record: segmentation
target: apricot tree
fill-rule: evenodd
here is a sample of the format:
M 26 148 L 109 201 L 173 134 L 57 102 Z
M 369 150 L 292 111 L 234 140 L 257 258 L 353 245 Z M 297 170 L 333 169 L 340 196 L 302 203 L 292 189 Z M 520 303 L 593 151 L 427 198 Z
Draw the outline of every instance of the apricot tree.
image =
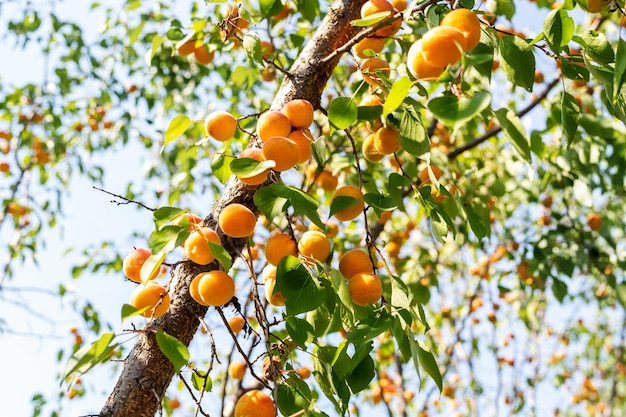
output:
M 74 268 L 75 276 L 107 267 L 121 281 L 127 276 L 128 297 L 115 300 L 125 323 L 110 333 L 90 324 L 93 341 L 78 340 L 64 356 L 63 395 L 70 399 L 90 394 L 82 381 L 95 366 L 112 365 L 117 381 L 97 416 L 183 415 L 179 407 L 200 416 L 317 416 L 368 413 L 373 406 L 389 415 L 541 415 L 554 412 L 622 416 L 626 407 L 624 233 L 626 43 L 623 39 L 624 2 L 548 1 L 519 2 L 338 0 L 326 4 L 317 0 L 257 0 L 240 2 L 193 2 L 182 18 L 176 2 L 160 2 L 154 10 L 138 1 L 128 1 L 121 13 L 111 8 L 97 47 L 88 47 L 78 26 L 47 13 L 49 28 L 41 28 L 42 13 L 29 3 L 9 26 L 19 43 L 43 42 L 50 50 L 60 43 L 62 56 L 54 71 L 55 87 L 28 85 L 2 95 L 1 147 L 7 158 L 0 167 L 10 185 L 3 193 L 2 234 L 16 237 L 2 246 L 11 259 L 36 253 L 40 227 L 61 212 L 62 196 L 40 199 L 27 181 L 33 174 L 43 186 L 61 187 L 70 182 L 69 170 L 80 170 L 97 182 L 108 167 L 88 167 L 87 157 L 128 142 L 139 142 L 154 153 L 144 186 L 121 192 L 106 190 L 120 204 L 133 204 L 154 220 L 154 231 L 103 261 L 99 256 Z M 543 23 L 538 27 L 516 27 L 521 12 Z M 8 260 L 0 286 L 13 269 Z

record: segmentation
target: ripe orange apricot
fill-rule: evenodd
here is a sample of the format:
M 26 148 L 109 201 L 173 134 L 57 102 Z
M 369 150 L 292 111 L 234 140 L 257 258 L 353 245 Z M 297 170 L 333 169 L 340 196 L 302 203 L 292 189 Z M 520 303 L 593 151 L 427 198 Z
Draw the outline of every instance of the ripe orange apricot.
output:
M 310 230 L 303 233 L 298 243 L 298 250 L 301 255 L 308 259 L 314 259 L 321 262 L 325 262 L 330 254 L 331 248 L 330 241 L 326 235 L 320 231 Z
M 389 77 L 390 73 L 390 68 L 388 62 L 383 59 L 375 57 L 371 57 L 361 61 L 360 65 L 364 81 L 372 86 L 376 86 L 382 83 L 380 76 L 374 71 L 379 70 L 385 77 Z
M 189 212 L 185 212 L 180 215 L 173 220 L 172 220 L 171 224 L 175 226 L 179 226 L 184 223 L 189 224 L 189 231 L 191 232 L 195 229 L 194 226 L 202 225 L 203 219 L 199 216 Z
M 261 141 L 265 141 L 273 137 L 278 136 L 287 137 L 290 133 L 292 127 L 288 117 L 280 111 L 267 111 L 259 116 L 257 124 L 257 135 Z
M 335 218 L 340 221 L 347 221 L 352 220 L 358 216 L 364 209 L 364 203 L 363 194 L 359 188 L 352 186 L 342 186 L 336 190 L 331 199 L 331 208 L 333 202 L 336 198 L 345 196 L 353 198 L 357 200 L 353 204 L 334 213 Z
M 159 317 L 166 313 L 170 304 L 170 296 L 164 287 L 160 284 L 154 281 L 149 281 L 144 284 L 139 284 L 135 289 L 131 295 L 130 305 L 140 310 L 147 307 L 149 308 L 140 315 L 148 318 L 152 317 L 155 318 Z
M 285 305 L 285 299 L 280 291 L 274 293 L 274 290 L 276 282 L 276 276 L 277 268 L 269 263 L 262 271 L 262 276 L 264 281 L 265 289 L 265 294 L 266 298 L 271 305 L 280 307 Z
M 190 286 L 190 294 L 195 301 L 202 305 L 209 306 L 220 306 L 229 302 L 233 297 L 235 293 L 235 286 L 234 281 L 231 276 L 224 272 L 217 270 L 201 273 L 194 277 Z M 197 291 L 192 291 L 192 287 L 195 287 Z
M 362 97 L 362 98 L 359 104 L 359 106 L 383 106 L 383 101 L 380 96 L 373 94 L 367 94 Z
M 303 163 L 309 160 L 312 156 L 312 145 L 313 137 L 309 129 L 303 128 L 292 131 L 287 138 L 295 142 L 298 146 L 299 152 L 299 158 L 297 163 Z
M 237 177 L 241 182 L 248 185 L 259 185 L 265 182 L 269 174 L 269 170 L 262 171 L 263 172 L 250 177 Z M 258 148 L 247 148 L 239 154 L 238 158 L 247 158 L 254 159 L 258 161 L 263 161 L 265 160 L 260 149 Z
M 245 324 L 245 320 L 242 316 L 238 315 L 232 317 L 228 320 L 228 324 L 230 328 L 234 334 L 237 334 L 244 328 Z
M 395 13 L 394 7 L 388 0 L 369 0 L 361 7 L 361 17 L 364 18 L 373 14 L 388 11 L 391 15 Z M 393 36 L 398 31 L 401 26 L 402 22 L 401 20 L 397 20 L 379 29 L 374 33 L 378 36 L 385 37 Z
M 267 41 L 262 41 L 261 43 L 262 57 L 266 59 L 269 59 L 274 52 L 274 48 L 273 44 Z
M 267 261 L 272 265 L 277 266 L 281 259 L 288 255 L 297 256 L 296 243 L 289 234 L 284 233 L 280 233 L 270 237 L 265 246 L 265 256 Z
M 297 143 L 287 137 L 279 136 L 275 136 L 268 139 L 262 144 L 262 155 L 267 160 L 273 160 L 276 164 L 273 170 L 280 172 L 285 171 L 295 166 L 300 158 L 299 147 Z
M 417 79 L 427 81 L 437 79 L 444 71 L 446 67 L 434 67 L 425 60 L 422 49 L 422 40 L 420 39 L 411 46 L 407 54 L 407 67 L 410 73 Z
M 177 48 L 177 53 L 182 56 L 187 56 L 194 52 L 195 48 L 195 39 L 190 39 L 185 42 L 179 46 Z
M 359 272 L 350 278 L 348 282 L 348 289 L 352 300 L 356 305 L 365 306 L 368 304 L 375 304 L 382 296 L 383 290 L 381 280 L 374 274 L 367 272 Z
M 397 151 L 400 147 L 400 143 L 399 141 L 400 137 L 399 130 L 389 126 L 385 126 L 377 130 L 375 134 L 374 141 L 374 146 L 377 151 L 382 154 L 391 154 Z
M 589 213 L 586 220 L 587 224 L 590 229 L 595 231 L 601 228 L 603 220 L 601 215 L 597 213 Z
M 215 257 L 210 248 L 209 241 L 221 245 L 221 241 L 218 234 L 212 229 L 208 227 L 203 227 L 191 233 L 184 243 L 185 255 L 193 262 L 200 265 L 206 265 L 212 262 L 215 258 Z
M 277 412 L 273 401 L 270 396 L 259 390 L 251 390 L 242 395 L 237 402 L 235 408 L 235 417 L 277 417 Z
M 425 61 L 432 66 L 441 68 L 457 62 L 461 59 L 463 52 L 466 48 L 466 43 L 465 38 L 462 32 L 455 28 L 450 26 L 439 26 L 431 29 L 422 37 L 422 51 Z
M 141 282 L 140 272 L 142 267 L 145 262 L 153 253 L 148 249 L 142 248 L 137 248 L 132 251 L 126 255 L 123 261 L 123 271 L 127 278 L 137 283 Z M 159 270 L 157 269 L 152 275 L 149 279 L 154 279 L 158 274 Z
M 221 229 L 228 236 L 236 238 L 245 238 L 253 235 L 256 224 L 256 217 L 252 211 L 243 205 L 237 203 L 233 203 L 223 208 L 219 215 L 218 222 Z
M 391 0 L 391 2 L 395 9 L 399 11 L 404 11 L 406 8 L 408 4 L 407 0 Z
M 309 378 L 311 374 L 311 370 L 310 368 L 305 366 L 298 369 L 296 371 L 300 378 L 305 379 Z
M 376 149 L 375 144 L 375 134 L 371 134 L 365 139 L 363 143 L 362 148 L 363 155 L 365 159 L 371 162 L 378 162 L 384 158 L 385 154 L 381 153 Z
M 311 103 L 304 99 L 295 99 L 288 102 L 283 106 L 282 111 L 288 118 L 292 127 L 297 128 L 309 128 L 313 122 L 314 116 L 314 109 Z
M 341 256 L 339 263 L 339 269 L 344 278 L 348 280 L 357 273 L 362 272 L 372 272 L 373 268 L 373 265 L 369 255 L 363 250 L 355 248 L 350 250 Z
M 431 183 L 431 181 L 430 176 L 428 171 L 428 167 L 424 167 L 419 173 L 418 176 L 420 180 L 423 184 L 427 184 Z M 442 173 L 441 169 L 434 165 L 431 165 L 430 167 L 434 175 L 435 179 L 437 179 L 437 180 L 441 177 Z
M 357 43 L 354 47 L 354 52 L 357 57 L 363 59 L 368 57 L 365 53 L 365 51 L 370 50 L 375 53 L 379 53 L 383 50 L 385 42 L 384 38 L 379 38 L 369 37 L 363 39 Z
M 451 26 L 461 31 L 465 38 L 466 42 L 464 50 L 466 53 L 478 45 L 481 35 L 481 31 L 480 22 L 478 18 L 471 10 L 463 8 L 458 8 L 448 13 L 440 22 L 440 26 Z
M 331 192 L 336 190 L 338 184 L 338 180 L 337 176 L 336 176 L 331 173 L 327 171 L 322 171 L 316 178 L 315 182 L 326 192 Z
M 235 361 L 236 362 L 231 362 L 228 367 L 228 375 L 234 379 L 240 380 L 244 377 L 246 370 L 247 365 L 243 362 Z
M 217 111 L 209 114 L 205 120 L 204 124 L 207 134 L 218 141 L 226 141 L 233 137 L 237 128 L 237 120 L 233 115 L 225 111 Z
M 207 48 L 201 44 L 196 46 L 193 52 L 195 58 L 197 62 L 203 65 L 209 65 L 212 61 L 214 57 L 214 51 L 209 52 Z

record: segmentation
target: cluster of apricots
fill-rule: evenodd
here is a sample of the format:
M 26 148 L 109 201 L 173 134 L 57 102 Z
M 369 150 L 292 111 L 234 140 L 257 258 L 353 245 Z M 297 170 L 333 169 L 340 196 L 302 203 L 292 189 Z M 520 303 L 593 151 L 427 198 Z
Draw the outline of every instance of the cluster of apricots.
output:
M 407 66 L 410 73 L 416 78 L 422 80 L 433 80 L 439 77 L 449 65 L 453 65 L 460 60 L 464 53 L 468 52 L 478 45 L 481 34 L 480 22 L 476 15 L 469 9 L 459 8 L 450 12 L 441 20 L 440 25 L 429 30 L 417 41 L 410 47 L 407 57 Z
M 182 56 L 189 56 L 193 55 L 196 61 L 200 64 L 205 65 L 209 65 L 213 61 L 214 57 L 214 51 L 209 51 L 208 47 L 204 43 L 201 39 L 192 38 L 184 42 L 177 47 L 177 53 Z

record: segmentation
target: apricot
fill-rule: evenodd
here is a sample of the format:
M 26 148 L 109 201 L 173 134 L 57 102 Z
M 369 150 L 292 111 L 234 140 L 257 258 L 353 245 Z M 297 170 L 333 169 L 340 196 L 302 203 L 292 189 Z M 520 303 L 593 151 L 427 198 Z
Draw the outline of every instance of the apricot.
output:
M 286 171 L 296 165 L 300 158 L 300 153 L 298 144 L 289 138 L 281 136 L 276 136 L 266 140 L 262 146 L 262 155 L 267 160 L 273 160 L 275 164 L 274 170 L 278 172 Z
M 262 41 L 261 43 L 262 57 L 266 59 L 269 59 L 274 52 L 274 47 L 271 42 L 266 41 Z
M 406 0 L 391 0 L 391 2 L 395 9 L 399 11 L 404 11 L 406 8 L 408 4 L 408 1 Z
M 185 42 L 179 46 L 177 48 L 177 53 L 182 56 L 187 56 L 193 53 L 195 49 L 195 39 L 190 39 Z
M 348 282 L 348 288 L 351 299 L 353 303 L 361 306 L 365 306 L 368 304 L 375 304 L 382 296 L 383 292 L 381 280 L 374 274 L 367 272 L 359 272 L 352 276 Z
M 314 116 L 314 109 L 311 103 L 304 99 L 295 99 L 288 102 L 283 106 L 282 111 L 288 118 L 292 127 L 297 128 L 309 128 L 313 122 Z
M 459 30 L 450 26 L 439 26 L 431 29 L 422 37 L 421 41 L 422 53 L 425 61 L 432 66 L 442 68 L 455 63 L 461 59 L 463 52 L 466 48 L 466 42 L 463 33 Z
M 382 38 L 377 38 L 369 37 L 363 39 L 353 46 L 354 52 L 357 57 L 363 59 L 369 57 L 365 53 L 365 51 L 370 50 L 376 54 L 381 52 L 384 48 L 385 40 Z
M 327 171 L 323 171 L 316 177 L 315 181 L 323 190 L 327 192 L 331 192 L 336 190 L 338 184 L 338 180 L 337 176 L 336 176 L 331 173 Z
M 290 133 L 292 127 L 288 117 L 283 113 L 279 111 L 267 111 L 259 116 L 257 124 L 257 135 L 261 141 L 265 141 L 273 137 L 278 136 L 287 137 Z
M 242 395 L 238 400 L 235 407 L 235 417 L 277 417 L 277 412 L 273 401 L 270 396 L 259 390 L 251 390 Z
M 479 19 L 471 10 L 463 8 L 458 8 L 450 12 L 441 20 L 440 25 L 453 27 L 459 30 L 463 35 L 466 41 L 464 51 L 467 52 L 471 50 L 478 45 L 481 35 L 481 28 Z
M 361 7 L 361 17 L 364 18 L 371 15 L 387 11 L 392 15 L 395 13 L 394 7 L 388 0 L 369 0 Z M 401 27 L 402 21 L 398 19 L 379 29 L 374 33 L 378 36 L 385 37 L 393 36 Z
M 228 367 L 228 374 L 231 378 L 239 380 L 242 380 L 245 374 L 246 369 L 247 365 L 243 362 L 235 361 L 236 362 L 231 362 Z
M 309 160 L 312 156 L 312 145 L 313 137 L 310 131 L 305 128 L 292 131 L 287 138 L 295 142 L 298 146 L 299 152 L 299 158 L 297 163 L 303 163 Z
M 373 57 L 362 60 L 360 64 L 361 69 L 363 78 L 365 82 L 373 86 L 377 86 L 383 82 L 379 75 L 374 71 L 379 70 L 385 77 L 389 77 L 390 73 L 390 68 L 388 62 L 383 59 L 375 57 Z
M 335 191 L 331 198 L 331 206 L 332 208 L 332 203 L 336 198 L 345 196 L 353 198 L 357 200 L 350 205 L 334 213 L 335 218 L 340 221 L 347 221 L 352 220 L 358 216 L 364 209 L 364 203 L 363 194 L 358 187 L 350 186 L 342 186 Z
M 244 328 L 245 324 L 245 319 L 241 316 L 239 315 L 231 317 L 228 321 L 228 325 L 234 334 L 237 334 Z
M 285 299 L 280 291 L 274 293 L 274 290 L 276 282 L 276 272 L 277 270 L 275 266 L 269 264 L 263 269 L 262 274 L 263 278 L 265 287 L 265 294 L 266 298 L 271 305 L 280 307 L 285 305 Z
M 194 277 L 190 285 L 190 294 L 195 301 L 204 306 L 220 306 L 226 304 L 234 297 L 235 291 L 235 286 L 234 281 L 231 276 L 224 272 L 217 270 L 201 273 Z
M 142 267 L 145 262 L 153 253 L 148 249 L 142 248 L 136 248 L 125 256 L 122 268 L 124 273 L 128 279 L 137 283 L 141 282 L 140 272 Z M 158 274 L 159 270 L 157 269 L 152 275 L 149 279 L 154 279 Z
M 386 126 L 378 129 L 374 136 L 374 147 L 379 153 L 384 154 L 391 154 L 395 152 L 400 148 L 400 144 L 399 139 L 400 137 L 399 130 L 391 127 Z
M 424 167 L 419 173 L 418 176 L 422 184 L 427 184 L 431 183 L 430 175 L 428 169 L 428 167 Z M 439 180 L 440 176 L 441 178 L 442 173 L 441 169 L 434 165 L 431 165 L 430 167 L 434 175 L 435 179 Z
M 250 177 L 237 177 L 241 182 L 248 185 L 258 185 L 262 184 L 266 181 L 269 174 L 269 169 Z M 258 161 L 263 161 L 265 160 L 260 149 L 258 148 L 247 148 L 239 154 L 238 158 L 247 158 L 254 159 Z
M 209 242 L 222 245 L 218 234 L 212 229 L 208 227 L 203 227 L 191 233 L 184 243 L 185 255 L 193 262 L 200 265 L 206 265 L 212 262 L 216 258 L 210 249 Z
M 139 284 L 135 289 L 131 295 L 130 305 L 139 310 L 146 308 L 149 308 L 141 314 L 141 315 L 147 318 L 156 318 L 161 316 L 167 312 L 170 304 L 170 296 L 164 287 L 160 284 L 154 281 L 149 281 L 144 284 Z
M 270 237 L 265 246 L 265 256 L 267 261 L 272 265 L 277 266 L 281 259 L 289 255 L 297 256 L 296 243 L 292 237 L 285 233 L 280 233 Z
M 339 263 L 339 269 L 344 278 L 348 280 L 357 273 L 362 272 L 371 272 L 373 269 L 373 265 L 368 253 L 360 249 L 355 248 L 350 250 L 341 256 Z
M 237 203 L 233 203 L 223 208 L 219 215 L 218 222 L 221 229 L 228 236 L 236 238 L 245 238 L 253 235 L 256 224 L 256 217 L 252 211 L 243 205 Z
M 279 21 L 284 19 L 288 17 L 290 13 L 290 9 L 288 4 L 283 4 L 283 6 L 280 12 L 272 17 L 274 20 Z
M 407 54 L 407 67 L 410 73 L 417 79 L 426 81 L 435 80 L 445 71 L 445 67 L 437 67 L 430 64 L 425 60 L 422 49 L 422 40 L 420 39 L 411 46 Z
M 204 125 L 207 134 L 218 141 L 226 141 L 233 137 L 237 129 L 237 120 L 233 115 L 225 111 L 217 111 L 209 114 L 205 120 Z
M 599 13 L 603 11 L 607 6 L 609 4 L 609 0 L 588 0 L 587 7 L 589 12 L 594 13 Z
M 214 51 L 209 52 L 205 45 L 201 44 L 196 46 L 193 52 L 195 58 L 197 62 L 203 65 L 209 65 L 213 61 L 214 55 Z
M 359 106 L 383 106 L 383 101 L 380 96 L 373 94 L 367 94 L 362 97 L 362 98 L 359 104 Z
M 385 154 L 379 152 L 375 146 L 375 134 L 370 134 L 364 141 L 362 145 L 362 149 L 363 155 L 365 159 L 371 162 L 378 162 L 384 158 Z
M 603 220 L 601 215 L 597 213 L 589 213 L 586 220 L 587 225 L 590 229 L 595 231 L 601 228 Z
M 296 370 L 296 371 L 300 378 L 305 379 L 309 378 L 311 374 L 311 369 L 308 367 L 302 367 Z
M 301 238 L 298 242 L 298 252 L 307 259 L 314 259 L 321 262 L 325 262 L 330 255 L 331 247 L 330 241 L 326 235 L 319 231 L 310 230 L 302 234 Z

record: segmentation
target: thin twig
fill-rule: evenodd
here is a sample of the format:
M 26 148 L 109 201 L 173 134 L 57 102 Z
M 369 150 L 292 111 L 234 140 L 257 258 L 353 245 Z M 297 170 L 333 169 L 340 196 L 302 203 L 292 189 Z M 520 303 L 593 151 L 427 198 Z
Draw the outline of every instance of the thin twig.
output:
M 154 208 L 149 207 L 143 203 L 135 200 L 130 199 L 121 195 L 110 192 L 106 190 L 100 188 L 96 186 L 92 186 L 92 188 L 110 195 L 120 199 L 124 201 L 119 201 L 111 200 L 111 202 L 116 204 L 117 205 L 137 204 L 138 205 L 148 210 L 153 212 L 157 210 Z

